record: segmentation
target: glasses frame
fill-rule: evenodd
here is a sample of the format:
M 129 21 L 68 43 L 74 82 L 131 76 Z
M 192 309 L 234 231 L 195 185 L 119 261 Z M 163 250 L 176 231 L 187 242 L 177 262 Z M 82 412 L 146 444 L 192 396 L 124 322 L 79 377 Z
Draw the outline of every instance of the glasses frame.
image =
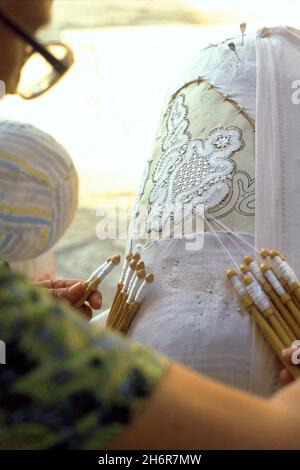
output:
M 27 43 L 32 46 L 32 50 L 27 59 L 34 53 L 37 52 L 54 68 L 57 73 L 57 78 L 53 81 L 49 87 L 39 93 L 36 94 L 31 97 L 26 97 L 22 95 L 21 96 L 26 99 L 31 99 L 39 96 L 50 89 L 70 68 L 74 62 L 74 58 L 72 50 L 68 46 L 61 42 L 50 42 L 46 44 L 53 45 L 61 45 L 66 49 L 67 53 L 66 57 L 63 61 L 58 59 L 52 54 L 47 49 L 40 41 L 33 37 L 31 33 L 23 26 L 22 26 L 8 15 L 0 8 L 0 19 L 13 31 Z

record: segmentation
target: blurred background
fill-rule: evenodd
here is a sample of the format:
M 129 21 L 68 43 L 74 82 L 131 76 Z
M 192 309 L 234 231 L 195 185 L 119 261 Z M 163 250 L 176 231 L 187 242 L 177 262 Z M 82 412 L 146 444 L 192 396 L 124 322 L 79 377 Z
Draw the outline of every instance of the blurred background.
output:
M 247 22 L 247 33 L 255 31 L 258 27 L 285 24 L 297 27 L 300 10 L 299 0 L 269 1 L 252 0 L 247 2 L 229 0 L 55 0 L 53 22 L 40 35 L 43 40 L 53 40 L 59 37 L 71 47 L 75 56 L 75 65 L 59 84 L 43 96 L 31 101 L 25 101 L 17 97 L 6 97 L 1 104 L 1 116 L 30 122 L 51 134 L 67 148 L 75 162 L 80 178 L 80 196 L 78 213 L 72 225 L 54 249 L 58 277 L 85 278 L 103 259 L 116 252 L 123 253 L 126 240 L 99 240 L 96 236 L 96 227 L 100 219 L 96 212 L 96 208 L 110 208 L 122 204 L 123 208 L 130 210 L 146 160 L 150 155 L 157 124 L 168 88 L 174 77 L 183 71 L 193 56 L 210 42 L 214 42 L 240 34 L 239 23 Z M 109 304 L 119 273 L 115 272 L 103 285 L 105 307 Z

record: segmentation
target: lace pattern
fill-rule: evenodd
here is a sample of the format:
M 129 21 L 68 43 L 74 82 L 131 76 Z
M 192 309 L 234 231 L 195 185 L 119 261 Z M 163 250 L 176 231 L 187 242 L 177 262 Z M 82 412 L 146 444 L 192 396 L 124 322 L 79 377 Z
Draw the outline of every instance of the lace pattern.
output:
M 192 138 L 189 132 L 188 107 L 185 103 L 185 94 L 180 94 L 174 101 L 169 111 L 166 124 L 167 128 L 167 134 L 162 143 L 162 153 L 152 177 L 154 185 L 149 198 L 149 214 L 147 220 L 147 230 L 161 231 L 169 218 L 176 220 L 177 209 L 184 206 L 195 207 L 200 204 L 206 209 L 210 209 L 216 206 L 224 200 L 231 190 L 231 181 L 236 171 L 236 164 L 231 158 L 235 152 L 241 150 L 244 146 L 241 129 L 234 126 L 213 128 L 206 139 Z

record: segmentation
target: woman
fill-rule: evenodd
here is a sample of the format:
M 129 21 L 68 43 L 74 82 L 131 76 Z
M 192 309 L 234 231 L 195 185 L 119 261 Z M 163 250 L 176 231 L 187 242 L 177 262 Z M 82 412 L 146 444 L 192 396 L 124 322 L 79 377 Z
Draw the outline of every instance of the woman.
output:
M 97 336 L 66 305 L 54 303 L 46 293 L 29 284 L 20 276 L 0 268 L 0 338 L 7 346 L 7 363 L 0 368 L 0 448 L 86 448 L 254 448 L 294 448 L 299 445 L 297 437 L 300 429 L 300 417 L 298 407 L 299 382 L 295 383 L 269 401 L 263 400 L 211 382 L 180 366 L 168 363 L 164 358 L 103 331 Z M 34 3 L 34 20 L 45 18 L 51 9 L 47 0 L 43 2 L 24 2 L 4 1 L 0 4 L 32 26 L 30 11 Z M 22 48 L 22 43 L 12 38 L 9 44 L 17 59 Z M 6 57 L 7 65 L 11 64 L 11 54 Z M 15 71 L 16 60 L 10 72 Z

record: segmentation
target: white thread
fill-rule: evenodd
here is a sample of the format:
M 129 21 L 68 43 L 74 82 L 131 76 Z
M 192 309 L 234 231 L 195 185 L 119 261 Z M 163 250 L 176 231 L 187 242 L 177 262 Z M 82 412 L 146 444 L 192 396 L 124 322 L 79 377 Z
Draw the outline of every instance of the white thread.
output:
M 127 291 L 129 294 L 137 278 L 137 272 L 135 269 L 134 272 L 129 283 Z
M 133 301 L 143 281 L 143 279 L 136 277 L 135 281 L 132 286 L 130 290 L 129 291 L 128 300 L 127 302 L 129 303 Z
M 132 277 L 135 271 L 136 270 L 132 269 L 129 265 L 129 267 L 126 274 L 124 284 L 122 291 L 122 293 L 126 293 L 128 290 L 129 285 Z
M 211 225 L 206 218 L 206 222 L 210 228 L 213 234 L 214 234 L 218 241 L 221 245 L 221 246 L 224 250 L 225 253 L 229 259 L 237 269 L 238 270 L 239 270 L 239 266 L 238 265 L 220 238 L 216 231 L 213 230 Z
M 285 261 L 282 262 L 285 264 L 290 276 L 293 280 L 293 281 L 298 283 L 299 282 L 297 277 L 295 273 L 289 264 Z
M 123 267 L 121 275 L 119 282 L 119 284 L 123 284 L 124 282 L 127 271 L 128 270 L 131 259 L 127 259 L 124 264 Z
M 251 297 L 253 301 L 260 311 L 263 312 L 267 309 L 271 307 L 271 304 L 267 296 L 262 290 L 259 284 L 255 281 L 254 280 L 251 284 L 247 285 L 247 290 Z
M 243 248 L 236 240 L 235 241 L 231 235 L 233 234 L 231 230 L 230 229 L 227 231 L 221 233 L 223 233 L 228 237 L 232 244 L 236 246 L 242 254 L 248 255 L 247 249 Z M 208 217 L 209 220 L 213 220 L 214 223 L 222 228 L 223 228 L 221 224 L 217 219 L 212 217 Z
M 234 245 L 240 250 L 241 254 L 248 255 L 248 253 L 246 249 L 244 248 L 235 240 L 234 239 L 231 235 L 233 234 L 226 232 L 222 232 L 225 233 L 226 233 L 227 236 L 233 245 Z
M 280 274 L 286 281 L 289 284 L 293 282 L 298 282 L 297 278 L 294 272 L 287 262 L 282 260 L 278 255 L 273 258 L 276 267 L 277 267 Z
M 103 269 L 97 277 L 101 282 L 113 269 L 115 265 L 114 265 L 112 261 L 110 261 Z
M 262 283 L 266 281 L 265 280 L 258 264 L 256 261 L 253 261 L 249 263 L 249 266 L 252 272 L 257 280 Z
M 144 280 L 143 281 L 138 290 L 135 296 L 135 299 L 134 299 L 137 303 L 141 303 L 144 297 L 146 288 L 148 283 L 146 282 L 148 281 Z
M 281 258 L 279 256 L 275 256 L 274 258 L 273 256 L 273 260 L 274 266 L 275 266 L 277 271 L 278 271 L 279 275 L 284 277 L 283 271 L 282 262 Z
M 273 263 L 271 268 L 275 274 L 278 278 L 282 276 L 281 270 L 278 267 L 275 260 L 274 259 L 272 260 L 269 256 L 267 258 L 271 260 L 272 261 L 274 262 Z
M 239 275 L 235 275 L 231 277 L 230 280 L 234 288 L 238 294 L 242 299 L 248 296 L 247 290 L 242 282 L 238 276 Z
M 108 263 L 109 262 L 106 262 L 101 265 L 95 270 L 92 273 L 87 280 L 87 282 L 91 282 L 91 281 L 96 279 L 103 269 Z
M 268 280 L 276 292 L 280 297 L 286 293 L 285 289 L 284 289 L 279 281 L 271 269 L 269 269 L 264 272 L 265 277 L 268 279 Z
M 210 217 L 208 218 L 212 220 L 231 234 L 237 238 L 242 242 L 240 243 L 244 243 L 247 245 L 259 255 L 260 254 L 258 249 L 252 244 L 243 238 L 242 236 L 235 232 L 223 223 L 216 219 L 212 216 L 208 216 Z

